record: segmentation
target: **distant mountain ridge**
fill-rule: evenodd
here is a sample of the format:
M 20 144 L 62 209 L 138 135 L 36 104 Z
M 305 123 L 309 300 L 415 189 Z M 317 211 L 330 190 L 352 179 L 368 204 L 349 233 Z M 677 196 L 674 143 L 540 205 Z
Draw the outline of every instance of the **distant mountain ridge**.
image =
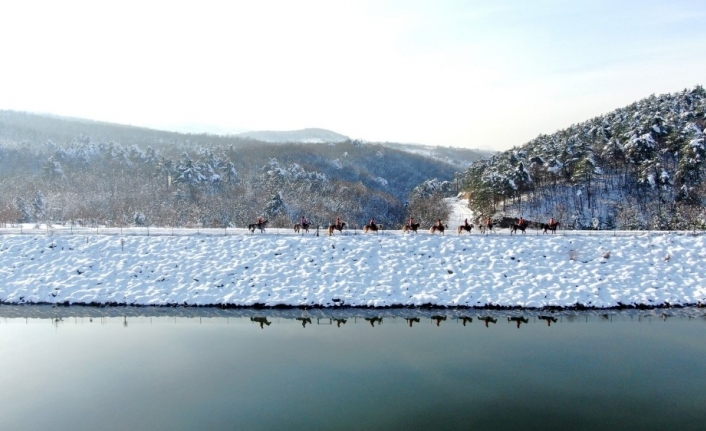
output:
M 329 130 L 318 128 L 305 128 L 305 129 L 289 131 L 256 131 L 244 132 L 230 135 L 234 137 L 248 138 L 270 143 L 336 143 L 348 141 L 350 138 L 346 136 Z

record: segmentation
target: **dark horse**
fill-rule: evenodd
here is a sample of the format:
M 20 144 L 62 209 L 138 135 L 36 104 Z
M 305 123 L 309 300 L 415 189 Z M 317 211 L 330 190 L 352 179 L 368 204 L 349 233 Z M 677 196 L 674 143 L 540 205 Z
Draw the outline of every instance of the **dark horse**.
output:
M 430 234 L 433 234 L 438 231 L 440 233 L 443 235 L 446 228 L 448 228 L 448 226 L 446 225 L 440 225 L 434 224 L 430 229 Z
M 342 230 L 346 227 L 346 223 L 345 222 L 341 222 L 339 225 L 335 224 L 329 225 L 328 230 L 328 234 L 329 236 L 333 235 L 334 231 L 334 230 L 338 230 L 341 234 L 342 232 Z
M 263 234 L 268 223 L 268 220 L 265 220 L 259 223 L 249 224 L 248 226 L 248 230 L 253 233 L 254 233 L 255 229 L 259 229 Z
M 540 228 L 542 229 L 544 234 L 547 234 L 549 230 L 553 234 L 557 233 L 556 232 L 557 227 L 561 224 L 560 222 L 556 222 L 553 224 L 541 224 Z
M 408 224 L 403 227 L 403 233 L 406 233 L 410 231 L 417 233 L 418 228 L 420 227 L 420 223 L 413 223 L 412 225 Z
M 457 232 L 459 235 L 464 231 L 468 232 L 470 234 L 474 226 L 473 224 L 467 224 L 469 225 L 464 224 L 463 225 L 459 225 L 457 229 Z
M 371 232 L 378 232 L 383 230 L 383 225 L 381 224 L 370 224 L 364 226 L 364 233 Z
M 298 223 L 294 225 L 294 229 L 295 233 L 298 233 L 303 230 L 304 232 L 308 233 L 309 231 L 310 223 Z
M 526 233 L 527 225 L 525 224 L 521 225 L 517 224 L 512 224 L 510 228 L 511 230 L 511 235 L 517 233 L 518 230 L 522 232 L 524 234 Z

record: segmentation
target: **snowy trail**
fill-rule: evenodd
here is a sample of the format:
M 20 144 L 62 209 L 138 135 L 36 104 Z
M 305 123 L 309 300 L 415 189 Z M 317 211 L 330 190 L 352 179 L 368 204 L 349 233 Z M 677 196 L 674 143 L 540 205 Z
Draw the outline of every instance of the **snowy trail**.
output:
M 473 223 L 473 213 L 468 206 L 468 199 L 461 199 L 454 197 L 452 198 L 445 198 L 444 201 L 449 204 L 452 210 L 451 214 L 449 217 L 448 224 L 450 232 L 456 232 L 456 228 L 463 223 L 466 218 L 469 220 L 469 223 Z

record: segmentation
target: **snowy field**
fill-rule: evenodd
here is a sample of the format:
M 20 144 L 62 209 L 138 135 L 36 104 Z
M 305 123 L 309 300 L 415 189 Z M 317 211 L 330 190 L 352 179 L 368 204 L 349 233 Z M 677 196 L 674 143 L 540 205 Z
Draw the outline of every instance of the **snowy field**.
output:
M 21 235 L 4 231 L 0 238 L 0 301 L 7 303 L 176 305 L 299 306 L 473 306 L 477 307 L 516 306 L 529 308 L 582 306 L 601 308 L 628 305 L 685 305 L 706 304 L 706 237 L 685 232 L 596 232 L 560 231 L 555 235 L 528 234 L 511 236 L 507 229 L 491 235 L 450 233 L 432 236 L 425 230 L 415 235 L 392 231 L 366 235 L 350 230 L 334 235 L 296 234 L 291 230 L 270 229 L 252 234 L 242 229 L 185 230 L 150 229 L 149 236 L 144 228 L 113 231 L 89 229 L 79 232 L 64 228 L 24 227 Z

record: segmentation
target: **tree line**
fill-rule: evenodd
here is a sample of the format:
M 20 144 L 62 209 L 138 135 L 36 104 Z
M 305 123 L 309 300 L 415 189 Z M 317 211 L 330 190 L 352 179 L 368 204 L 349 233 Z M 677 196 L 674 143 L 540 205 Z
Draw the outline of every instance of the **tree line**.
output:
M 432 220 L 445 215 L 442 197 L 451 194 L 454 167 L 444 162 L 379 145 L 352 141 L 324 144 L 266 144 L 255 140 L 204 135 L 185 135 L 121 126 L 3 111 L 0 115 L 0 223 L 66 223 L 89 226 L 242 227 L 261 216 L 268 218 L 272 227 L 289 227 L 303 215 L 315 224 L 326 225 L 340 216 L 353 225 L 363 225 L 372 217 L 388 226 L 399 225 L 409 216 Z

